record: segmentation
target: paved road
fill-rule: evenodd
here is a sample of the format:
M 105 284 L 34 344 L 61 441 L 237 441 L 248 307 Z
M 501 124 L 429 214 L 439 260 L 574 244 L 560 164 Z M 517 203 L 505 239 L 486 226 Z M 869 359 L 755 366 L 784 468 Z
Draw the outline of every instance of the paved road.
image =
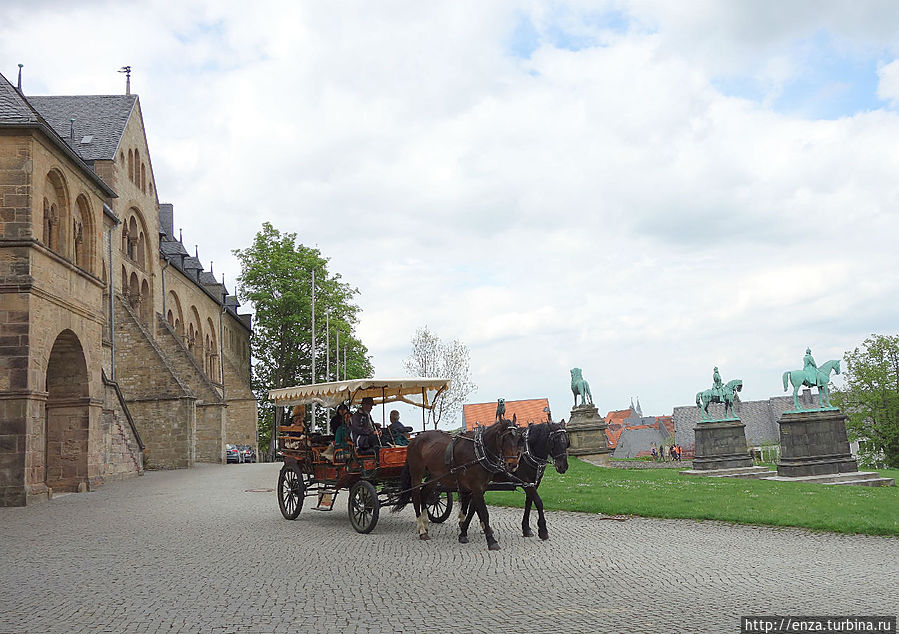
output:
M 352 531 L 343 505 L 328 514 L 305 509 L 293 523 L 281 518 L 274 493 L 247 492 L 248 488 L 274 488 L 278 465 L 201 466 L 192 470 L 149 473 L 141 478 L 111 483 L 94 493 L 69 495 L 41 505 L 0 510 L 0 632 L 280 632 L 315 631 L 370 632 L 738 632 L 741 614 L 896 614 L 899 582 L 899 539 L 837 535 L 678 520 L 603 521 L 597 516 L 557 512 L 549 513 L 550 542 L 518 536 L 519 511 L 492 509 L 492 516 L 503 550 L 489 553 L 479 530 L 468 545 L 457 544 L 454 522 L 432 527 L 431 542 L 417 541 L 411 509 L 399 515 L 385 514 L 372 535 L 360 535 Z

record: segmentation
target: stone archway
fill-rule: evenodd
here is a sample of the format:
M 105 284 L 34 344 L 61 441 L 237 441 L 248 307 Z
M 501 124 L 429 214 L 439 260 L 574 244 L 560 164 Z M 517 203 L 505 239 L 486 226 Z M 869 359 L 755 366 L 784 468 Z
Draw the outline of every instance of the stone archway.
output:
M 88 481 L 89 389 L 87 367 L 82 347 L 76 335 L 70 330 L 64 330 L 57 338 L 53 345 L 47 367 L 46 382 L 47 398 L 44 434 L 45 440 L 44 463 L 44 478 L 47 486 L 56 491 L 77 491 L 80 484 Z

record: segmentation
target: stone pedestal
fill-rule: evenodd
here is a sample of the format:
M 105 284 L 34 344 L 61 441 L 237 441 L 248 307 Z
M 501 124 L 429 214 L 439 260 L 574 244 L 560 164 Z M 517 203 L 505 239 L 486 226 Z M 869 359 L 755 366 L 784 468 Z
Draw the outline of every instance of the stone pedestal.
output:
M 611 452 L 608 446 L 606 432 L 607 424 L 598 413 L 597 408 L 593 405 L 582 405 L 571 410 L 571 416 L 567 426 L 567 430 L 570 441 L 568 455 L 582 457 L 602 466 L 610 466 L 609 456 Z
M 787 477 L 802 477 L 829 474 L 858 472 L 857 461 L 852 458 L 848 441 L 845 422 L 847 417 L 838 410 L 817 410 L 819 411 L 785 412 L 779 421 L 781 452 L 777 468 L 778 476 Z
M 695 445 L 695 454 L 692 462 L 694 471 L 710 470 L 744 468 L 753 466 L 752 458 L 749 454 L 745 433 L 745 425 L 738 420 L 700 422 L 694 427 Z

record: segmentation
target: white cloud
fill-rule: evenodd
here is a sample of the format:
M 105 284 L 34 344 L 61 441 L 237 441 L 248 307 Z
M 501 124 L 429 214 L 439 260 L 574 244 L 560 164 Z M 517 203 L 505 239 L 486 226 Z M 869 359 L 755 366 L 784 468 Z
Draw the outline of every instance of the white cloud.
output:
M 853 347 L 870 331 L 896 327 L 896 249 L 899 158 L 892 147 L 899 131 L 897 113 L 880 109 L 831 121 L 812 121 L 773 112 L 763 104 L 722 95 L 713 81 L 723 75 L 756 75 L 774 91 L 803 70 L 794 48 L 824 28 L 853 51 L 881 50 L 892 46 L 898 16 L 840 3 L 745 4 L 608 3 L 634 20 L 625 32 L 594 26 L 574 4 L 560 13 L 540 3 L 328 5 L 285 2 L 248 12 L 244 3 L 205 2 L 140 6 L 51 4 L 36 12 L 30 4 L 9 8 L 0 31 L 0 59 L 24 61 L 26 94 L 121 92 L 120 64 L 134 65 L 134 91 L 140 93 L 161 200 L 175 202 L 176 226 L 232 283 L 238 271 L 229 249 L 246 246 L 265 219 L 320 248 L 346 280 L 362 290 L 360 331 L 381 374 L 398 374 L 413 330 L 426 323 L 444 339 L 461 339 L 470 345 L 478 400 L 550 396 L 556 416 L 566 415 L 569 367 L 582 366 L 602 409 L 623 407 L 638 393 L 646 412 L 667 413 L 709 383 L 712 365 L 746 381 L 746 399 L 776 395 L 781 371 L 799 363 L 807 344 L 821 361 Z M 579 38 L 596 35 L 604 45 L 565 51 L 545 41 L 524 61 L 507 50 L 510 35 L 523 14 L 544 34 L 560 22 Z M 880 98 L 897 100 L 899 77 L 893 63 L 881 66 Z M 100 31 L 107 37 L 75 41 L 75 34 Z

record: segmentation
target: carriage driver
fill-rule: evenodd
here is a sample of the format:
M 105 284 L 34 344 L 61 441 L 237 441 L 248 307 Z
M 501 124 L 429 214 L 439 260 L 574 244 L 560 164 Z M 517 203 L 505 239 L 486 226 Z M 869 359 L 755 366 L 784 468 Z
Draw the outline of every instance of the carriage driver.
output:
M 375 427 L 370 414 L 374 404 L 373 397 L 363 397 L 360 406 L 352 416 L 350 427 L 350 435 L 360 453 L 374 453 L 380 445 L 380 438 L 378 428 Z

